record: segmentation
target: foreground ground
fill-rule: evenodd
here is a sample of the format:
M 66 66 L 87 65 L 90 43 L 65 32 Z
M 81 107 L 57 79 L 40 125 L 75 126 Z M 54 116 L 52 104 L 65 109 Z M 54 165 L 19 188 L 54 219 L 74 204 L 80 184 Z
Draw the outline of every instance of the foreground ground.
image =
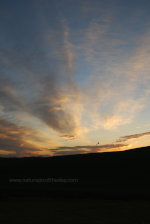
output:
M 73 224 L 77 223 L 86 224 L 93 224 L 97 223 L 102 224 L 150 224 L 150 202 L 141 200 L 142 201 L 136 201 L 130 200 L 126 201 L 114 200 L 81 199 L 67 199 L 35 197 L 11 197 L 6 199 L 2 199 L 0 202 L 0 223 L 5 224 L 11 223 L 22 224 L 62 224 L 60 223 Z
M 0 191 L 0 224 L 51 224 L 96 224 L 150 224 L 150 180 L 149 176 L 150 172 L 150 146 L 144 148 L 136 149 L 123 152 L 78 155 L 72 156 L 41 158 L 0 158 Z M 78 181 L 74 182 L 63 182 L 70 179 Z M 62 180 L 58 182 L 44 180 Z

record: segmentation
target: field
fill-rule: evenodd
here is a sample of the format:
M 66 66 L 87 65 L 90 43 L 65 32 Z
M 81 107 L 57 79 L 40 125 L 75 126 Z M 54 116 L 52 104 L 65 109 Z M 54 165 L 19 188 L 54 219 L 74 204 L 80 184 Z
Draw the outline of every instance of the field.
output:
M 150 168 L 149 164 L 150 158 L 150 147 L 145 148 L 135 149 L 124 152 L 120 152 L 96 154 L 79 155 L 47 158 L 0 158 L 0 178 L 1 182 L 0 187 L 0 223 L 5 224 L 13 223 L 30 224 L 50 223 L 54 224 L 69 223 L 93 224 L 97 223 L 102 224 L 150 224 L 150 183 L 149 179 L 150 173 Z M 76 180 L 71 182 L 67 180 Z
M 104 224 L 150 224 L 150 213 L 149 215 L 150 207 L 150 203 L 145 201 L 133 201 L 107 200 L 85 199 L 63 199 L 45 198 L 37 197 L 35 198 L 31 197 L 27 198 L 25 197 L 13 198 L 13 197 L 6 200 L 2 200 L 0 203 L 0 223 L 13 223 L 20 224 L 18 223 L 27 224 L 48 224 L 53 223 L 57 224 L 61 223 L 72 224 L 97 224 L 95 223 Z

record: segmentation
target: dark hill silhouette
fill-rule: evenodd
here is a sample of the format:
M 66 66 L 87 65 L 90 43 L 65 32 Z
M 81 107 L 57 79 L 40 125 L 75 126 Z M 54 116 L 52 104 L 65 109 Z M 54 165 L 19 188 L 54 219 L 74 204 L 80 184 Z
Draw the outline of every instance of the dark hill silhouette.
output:
M 18 158 L 0 158 L 0 169 L 1 171 L 0 176 L 1 180 L 0 191 L 1 196 L 12 195 L 35 195 L 39 194 L 53 196 L 73 196 L 78 197 L 109 197 L 118 198 L 122 197 L 127 198 L 133 197 L 138 198 L 143 197 L 150 200 L 150 185 L 149 181 L 150 175 L 150 147 L 144 147 L 125 151 L 118 152 L 98 153 L 83 154 L 51 157 L 40 157 Z

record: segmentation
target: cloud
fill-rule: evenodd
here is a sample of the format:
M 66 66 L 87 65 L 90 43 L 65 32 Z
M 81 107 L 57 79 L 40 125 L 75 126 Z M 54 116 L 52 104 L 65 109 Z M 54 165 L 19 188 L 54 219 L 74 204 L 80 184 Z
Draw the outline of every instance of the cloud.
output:
M 113 129 L 133 122 L 141 111 L 147 107 L 149 98 L 148 99 L 149 83 L 149 72 L 150 68 L 149 63 L 149 32 L 139 36 L 134 47 L 130 48 L 130 52 L 125 52 L 129 50 L 128 46 L 133 44 L 131 39 L 131 43 L 116 32 L 115 37 L 112 32 L 113 24 L 110 23 L 102 24 L 98 21 L 94 21 L 89 24 L 88 28 L 83 30 L 84 42 L 79 48 L 85 56 L 86 61 L 83 58 L 82 63 L 91 72 L 87 75 L 82 87 L 82 91 L 84 102 L 83 102 L 90 125 L 89 129 L 102 127 L 107 130 Z
M 25 108 L 23 107 L 25 106 L 22 100 L 19 96 L 16 88 L 14 84 L 13 86 L 13 83 L 6 78 L 3 78 L 5 77 L 1 75 L 0 80 L 0 94 L 1 108 L 2 106 L 3 110 L 8 111 L 12 111 L 17 110 L 21 108 Z
M 75 113 L 77 111 L 72 112 L 72 108 L 76 108 L 78 104 L 78 100 L 79 92 L 67 83 L 65 83 L 65 89 L 63 89 L 64 87 L 59 86 L 57 81 L 55 77 L 51 75 L 46 77 L 41 80 L 41 85 L 40 89 L 41 93 L 37 100 L 32 102 L 32 106 L 30 112 L 32 114 L 40 119 L 46 124 L 54 130 L 58 132 L 61 136 L 65 136 L 69 138 L 73 136 L 76 137 L 77 131 L 78 131 L 79 123 L 77 117 Z
M 29 16 L 23 20 L 23 15 L 11 11 L 10 16 L 2 29 L 3 37 L 0 39 L 2 48 L 0 55 L 0 112 L 1 124 L 4 119 L 9 123 L 8 134 L 5 130 L 5 125 L 2 125 L 3 132 L 1 133 L 1 137 L 4 149 L 0 149 L 9 152 L 14 150 L 15 153 L 27 153 L 27 150 L 33 152 L 32 148 L 44 150 L 52 145 L 57 147 L 67 139 L 72 140 L 77 138 L 81 140 L 82 135 L 86 140 L 93 130 L 98 129 L 112 130 L 121 126 L 132 123 L 136 117 L 146 106 L 149 99 L 149 95 L 150 49 L 149 45 L 150 39 L 150 32 L 142 33 L 135 37 L 135 30 L 130 29 L 133 23 L 127 26 L 125 22 L 118 17 L 122 11 L 116 11 L 120 9 L 123 10 L 120 6 L 113 3 L 107 4 L 100 1 L 91 2 L 89 1 L 77 4 L 72 1 L 62 2 L 55 5 L 54 0 L 51 5 L 47 0 L 43 5 L 42 1 L 33 2 L 34 13 L 29 13 L 25 6 L 24 13 Z M 75 150 L 83 152 L 93 149 L 88 146 L 82 149 L 78 140 L 79 147 L 69 152 L 75 153 Z M 13 134 L 9 135 L 11 125 L 13 130 L 20 130 Z M 131 20 L 134 18 L 132 9 L 128 16 Z M 12 33 L 9 24 L 15 27 Z M 17 23 L 19 17 L 24 24 Z M 137 16 L 136 21 L 142 19 Z M 70 11 L 66 10 L 66 4 Z M 98 150 L 94 146 L 93 151 Z M 54 138 L 54 145 L 51 138 Z M 63 153 L 67 152 L 62 148 Z M 26 121 L 24 117 L 28 117 Z
M 143 133 L 135 134 L 131 135 L 123 136 L 116 141 L 118 142 L 123 142 L 134 139 L 141 138 L 146 136 L 150 136 L 150 132 L 147 132 Z
M 25 156 L 27 152 L 28 153 L 32 154 L 37 153 L 37 154 L 42 150 L 32 143 L 31 143 L 29 139 L 26 139 L 26 135 L 32 132 L 28 130 L 26 130 L 22 127 L 16 125 L 4 119 L 0 119 L 0 155 L 7 155 L 11 154 L 15 156 Z
M 79 109 L 77 112 L 77 107 L 80 106 L 80 93 L 75 83 L 70 80 L 64 82 L 63 84 L 61 81 L 61 77 L 59 81 L 58 80 L 58 75 L 48 74 L 47 76 L 43 77 L 40 80 L 40 84 L 38 84 L 40 93 L 38 93 L 37 89 L 34 91 L 37 91 L 38 97 L 35 97 L 31 102 L 27 102 L 26 111 L 34 116 L 39 118 L 43 122 L 61 135 L 68 135 L 68 138 L 73 135 L 75 138 L 80 125 L 79 120 L 80 116 L 79 113 Z
M 0 81 L 0 89 L 1 107 L 4 107 L 4 113 L 9 111 L 9 116 L 16 116 L 11 112 L 26 112 L 30 115 L 36 117 L 55 131 L 61 136 L 67 138 L 74 138 L 79 134 L 81 114 L 77 108 L 81 104 L 80 99 L 80 92 L 73 78 L 74 67 L 73 64 L 74 55 L 71 42 L 69 40 L 69 29 L 65 20 L 62 20 L 60 31 L 51 30 L 47 29 L 43 35 L 47 36 L 45 44 L 47 45 L 47 53 L 39 47 L 38 50 L 33 48 L 29 49 L 22 46 L 13 47 L 2 52 L 1 57 L 1 63 L 3 70 L 6 70 L 12 74 L 12 77 L 8 76 L 2 74 Z
M 122 150 L 120 149 L 129 145 L 125 144 L 107 144 L 105 145 L 99 145 L 101 146 L 94 145 L 90 145 L 74 146 L 66 146 L 58 147 L 54 149 L 49 149 L 50 151 L 54 153 L 54 155 L 60 155 L 73 154 L 92 153 L 105 152 L 109 151 L 113 151 Z
M 143 99 L 133 100 L 135 99 L 127 99 L 126 101 L 122 101 L 115 105 L 112 111 L 112 115 L 108 115 L 104 116 L 103 124 L 104 128 L 110 130 L 108 129 L 113 129 L 118 127 L 118 126 L 131 123 L 137 113 L 138 112 L 144 108 L 145 104 Z
M 70 30 L 67 23 L 69 22 L 64 18 L 61 18 L 60 21 L 60 30 L 51 29 L 47 28 L 45 36 L 46 43 L 50 49 L 51 50 L 53 51 L 53 57 L 55 56 L 59 62 L 59 66 L 61 63 L 61 70 L 64 70 L 68 76 L 67 76 L 71 81 L 70 77 L 73 75 L 74 67 L 74 62 L 75 56 L 74 47 L 70 40 Z

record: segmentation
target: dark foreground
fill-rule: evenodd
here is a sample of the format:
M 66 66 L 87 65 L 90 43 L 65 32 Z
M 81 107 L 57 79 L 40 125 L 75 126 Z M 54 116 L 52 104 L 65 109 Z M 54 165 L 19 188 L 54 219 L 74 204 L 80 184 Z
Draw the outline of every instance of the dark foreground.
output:
M 5 224 L 9 223 L 24 224 L 49 224 L 53 223 L 58 224 L 64 223 L 69 224 L 97 224 L 95 223 L 104 224 L 150 224 L 150 203 L 146 201 L 122 201 L 108 200 L 84 199 L 64 199 L 52 198 L 35 198 L 31 197 L 27 198 L 18 197 L 13 197 L 6 200 L 2 200 L 0 203 L 0 223 Z
M 135 224 L 150 224 L 150 147 L 143 148 L 122 152 L 95 154 L 80 155 L 48 158 L 0 158 L 0 223 L 20 223 L 25 224 L 44 223 L 81 223 L 118 224 L 126 224 L 130 223 Z

